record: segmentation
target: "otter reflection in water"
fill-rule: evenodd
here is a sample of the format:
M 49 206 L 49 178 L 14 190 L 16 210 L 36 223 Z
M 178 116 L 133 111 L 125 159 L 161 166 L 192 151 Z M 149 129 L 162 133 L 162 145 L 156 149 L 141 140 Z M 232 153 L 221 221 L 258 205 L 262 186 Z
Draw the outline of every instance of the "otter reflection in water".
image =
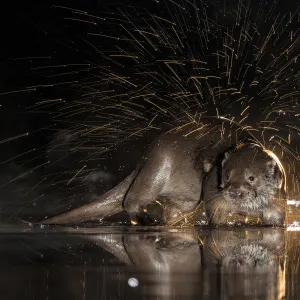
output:
M 205 277 L 205 281 L 209 282 L 207 294 L 213 295 L 215 289 L 226 299 L 282 299 L 285 295 L 285 231 L 278 229 L 249 230 L 220 230 L 212 231 L 204 243 L 204 265 L 206 266 Z M 213 280 L 207 277 L 217 275 L 213 285 Z M 214 268 L 215 272 L 211 272 Z
M 222 229 L 199 233 L 171 233 L 139 235 L 131 234 L 124 237 L 121 248 L 115 248 L 116 240 L 99 236 L 95 242 L 136 268 L 137 273 L 136 278 L 143 283 L 152 282 L 144 286 L 142 294 L 163 298 L 168 298 L 201 296 L 205 299 L 218 299 L 222 294 L 222 299 L 281 299 L 285 293 L 285 230 L 266 228 L 261 230 L 253 229 L 249 230 L 237 229 Z
M 168 298 L 176 299 L 176 297 L 184 297 L 188 298 L 197 295 L 202 284 L 201 273 L 202 264 L 201 245 L 198 235 L 194 232 L 175 232 L 177 233 L 166 232 L 156 233 L 138 234 L 130 234 L 122 236 L 102 236 L 94 237 L 94 242 L 103 247 L 108 251 L 133 268 L 136 279 L 140 286 L 143 295 L 158 297 L 161 299 Z
M 10 299 L 81 299 L 233 299 L 281 299 L 286 295 L 287 299 L 300 299 L 300 291 L 297 282 L 300 272 L 298 261 L 300 250 L 299 244 L 300 232 L 291 233 L 281 229 L 266 228 L 249 230 L 244 228 L 224 229 L 205 231 L 184 231 L 177 229 L 157 229 L 154 233 L 139 227 L 134 229 L 70 229 L 66 232 L 38 233 L 38 237 L 34 234 L 0 235 L 1 245 L 6 245 L 0 249 L 0 257 L 2 281 L 0 285 L 1 292 L 6 295 L 11 295 Z M 290 243 L 286 251 L 286 234 Z M 284 279 L 293 277 L 286 283 Z M 285 254 L 289 259 L 285 263 Z

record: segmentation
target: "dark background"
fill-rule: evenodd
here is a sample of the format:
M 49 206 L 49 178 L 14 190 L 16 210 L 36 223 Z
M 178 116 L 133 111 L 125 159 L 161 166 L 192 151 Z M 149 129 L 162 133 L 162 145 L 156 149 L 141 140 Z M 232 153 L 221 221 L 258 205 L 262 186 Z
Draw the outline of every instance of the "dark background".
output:
M 49 153 L 49 144 L 61 130 L 68 128 L 68 124 L 55 120 L 54 115 L 63 104 L 56 104 L 39 108 L 34 107 L 35 103 L 48 99 L 61 99 L 65 103 L 70 102 L 81 93 L 73 90 L 66 84 L 59 84 L 63 82 L 75 81 L 85 76 L 85 74 L 75 74 L 55 77 L 55 68 L 42 68 L 46 66 L 53 66 L 72 63 L 83 63 L 85 59 L 82 52 L 82 44 L 78 43 L 78 37 L 87 29 L 74 25 L 68 26 L 68 21 L 64 20 L 65 10 L 53 7 L 54 5 L 69 6 L 96 12 L 99 8 L 97 1 L 17 1 L 12 3 L 1 4 L 0 31 L 1 40 L 0 55 L 0 184 L 0 213 L 4 219 L 18 217 L 40 218 L 50 211 L 54 213 L 69 205 L 68 197 L 72 196 L 76 198 L 77 205 L 87 200 L 82 195 L 93 188 L 85 185 L 77 191 L 73 191 L 74 185 L 66 188 L 66 184 L 72 176 L 69 172 L 83 155 L 70 152 L 71 145 L 65 145 L 65 134 L 57 143 L 63 145 L 56 151 Z M 100 185 L 100 191 L 110 188 L 116 181 L 115 176 L 107 174 Z M 113 164 L 116 171 L 118 162 L 114 160 Z
M 53 214 L 91 200 L 93 196 L 110 188 L 132 169 L 148 142 L 148 135 L 142 137 L 132 137 L 130 141 L 118 147 L 110 146 L 124 138 L 118 133 L 106 137 L 86 139 L 85 145 L 109 147 L 109 153 L 99 155 L 100 149 L 96 156 L 89 150 L 82 151 L 74 150 L 79 143 L 79 136 L 71 137 L 80 127 L 75 124 L 101 124 L 107 120 L 97 118 L 97 114 L 92 111 L 71 118 L 72 123 L 63 115 L 57 117 L 57 111 L 89 91 L 84 86 L 85 78 L 97 75 L 98 70 L 90 72 L 76 66 L 70 67 L 69 64 L 93 64 L 98 67 L 104 64 L 102 55 L 87 46 L 87 32 L 102 32 L 116 34 L 116 21 L 98 22 L 97 25 L 80 22 L 72 22 L 66 18 L 78 17 L 68 10 L 57 6 L 71 7 L 98 16 L 114 16 L 120 7 L 135 20 L 141 17 L 145 11 L 167 18 L 172 14 L 165 2 L 145 1 L 42 1 L 17 1 L 1 4 L 0 15 L 0 176 L 0 214 L 5 217 L 16 217 L 31 216 L 35 219 L 46 214 Z M 273 2 L 261 1 L 251 3 L 252 17 L 256 16 L 262 7 L 267 16 L 270 10 L 270 17 L 260 24 L 258 30 L 262 40 L 269 34 L 270 25 L 279 12 L 285 17 L 298 10 L 298 1 L 281 1 L 275 6 Z M 294 116 L 299 109 L 297 99 L 291 98 L 280 100 L 266 97 L 263 102 L 256 92 L 249 89 L 249 99 L 253 93 L 254 99 L 249 110 L 249 120 L 253 123 L 263 115 L 260 111 L 276 105 L 287 111 L 290 106 Z M 205 7 L 205 13 L 220 24 L 234 24 L 240 1 L 206 1 L 196 4 L 211 3 Z M 175 56 L 191 59 L 190 53 L 200 52 L 198 35 L 191 29 L 182 41 L 191 48 L 187 51 L 177 52 Z M 79 180 L 69 181 L 86 163 L 88 170 L 101 171 L 100 182 L 83 183 Z M 167 48 L 158 52 L 153 56 L 144 54 L 146 69 L 157 68 L 153 62 L 168 57 L 173 58 L 174 54 Z M 232 105 L 236 99 L 232 96 L 224 109 L 224 114 L 239 115 L 243 108 L 239 103 Z M 274 44 L 260 63 L 266 66 L 271 54 L 280 53 L 282 44 L 274 42 L 278 36 L 273 35 Z M 183 110 L 182 106 L 176 104 L 176 99 L 161 102 L 167 110 L 169 108 L 175 115 Z M 152 105 L 142 102 L 141 114 L 150 119 L 155 114 Z M 117 67 L 113 70 L 132 77 L 131 62 L 123 60 L 124 68 Z M 283 124 L 298 124 L 287 112 L 276 117 Z M 248 85 L 257 77 L 255 65 L 244 79 Z M 115 49 L 115 40 L 106 39 L 100 46 L 104 49 Z M 288 89 L 298 90 L 299 83 L 296 79 L 293 85 L 282 88 L 278 93 L 286 94 Z M 36 103 L 49 99 L 62 99 L 52 104 L 35 107 Z M 296 17 L 290 27 L 297 37 L 299 25 Z M 220 48 L 217 40 L 212 40 L 206 55 L 215 48 Z M 186 28 L 193 28 L 195 19 L 192 14 L 184 19 L 190 22 Z M 209 114 L 215 114 L 215 107 L 208 101 L 206 105 Z M 163 84 L 154 88 L 158 91 L 172 90 L 172 86 L 165 88 Z M 296 75 L 298 66 L 294 63 L 289 73 Z M 285 80 L 292 81 L 292 76 L 285 76 Z M 300 51 L 296 49 L 291 57 L 295 56 Z M 221 71 L 211 68 L 216 75 Z M 288 39 L 285 31 L 282 40 Z M 84 160 L 91 155 L 93 160 Z M 281 24 L 276 32 L 284 28 Z M 113 109 L 107 113 L 117 113 Z M 78 81 L 82 84 L 69 84 Z M 65 75 L 63 65 L 67 66 Z M 164 73 L 164 69 L 155 69 Z M 92 101 L 98 102 L 96 96 Z M 187 65 L 186 74 L 190 71 Z

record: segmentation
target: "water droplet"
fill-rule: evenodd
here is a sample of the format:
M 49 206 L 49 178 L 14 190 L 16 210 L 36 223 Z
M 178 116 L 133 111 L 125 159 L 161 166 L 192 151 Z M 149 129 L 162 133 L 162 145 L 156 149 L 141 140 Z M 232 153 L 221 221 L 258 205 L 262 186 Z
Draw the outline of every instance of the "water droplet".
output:
M 135 278 L 129 278 L 128 283 L 129 286 L 132 287 L 137 287 L 139 285 L 139 281 Z

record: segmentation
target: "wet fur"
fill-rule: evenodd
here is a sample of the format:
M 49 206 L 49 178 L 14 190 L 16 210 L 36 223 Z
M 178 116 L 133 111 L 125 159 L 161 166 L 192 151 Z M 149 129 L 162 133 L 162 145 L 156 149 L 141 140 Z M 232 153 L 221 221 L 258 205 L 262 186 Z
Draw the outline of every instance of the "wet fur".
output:
M 197 124 L 184 125 L 171 130 L 157 138 L 150 146 L 145 153 L 135 171 L 130 174 L 127 178 L 114 188 L 91 203 L 57 216 L 41 221 L 45 224 L 74 224 L 86 221 L 99 219 L 103 217 L 117 213 L 124 210 L 128 213 L 133 224 L 142 223 L 147 205 L 158 201 L 164 209 L 164 224 L 174 224 L 173 220 L 184 219 L 184 214 L 189 214 L 195 211 L 200 202 L 202 187 L 202 182 L 205 175 L 216 162 L 218 155 L 239 142 L 244 141 L 249 137 L 248 133 L 237 129 L 233 123 L 210 119 Z
M 210 224 L 215 225 L 221 225 L 227 223 L 228 214 L 236 214 L 258 218 L 266 225 L 283 225 L 285 217 L 286 204 L 283 183 L 283 175 L 274 159 L 264 152 L 263 148 L 249 144 L 238 147 L 222 154 L 217 163 L 205 178 L 203 184 L 203 198 L 205 205 L 206 211 Z M 241 196 L 234 199 L 230 195 L 231 189 L 240 191 Z M 254 177 L 253 183 L 248 181 L 248 177 Z
M 187 221 L 185 216 L 193 213 L 199 205 L 203 186 L 203 197 L 206 207 L 206 211 L 211 224 L 226 224 L 226 218 L 229 212 L 263 217 L 265 224 L 283 225 L 285 208 L 277 183 L 273 182 L 273 186 L 265 184 L 269 182 L 264 180 L 264 189 L 259 190 L 259 198 L 253 196 L 257 191 L 251 190 L 252 198 L 246 202 L 233 205 L 232 201 L 228 201 L 224 192 L 228 190 L 223 177 L 225 168 L 234 169 L 235 164 L 230 165 L 237 158 L 239 162 L 239 172 L 243 172 L 245 168 L 244 164 L 251 158 L 254 164 L 259 165 L 261 161 L 262 149 L 253 149 L 247 154 L 247 146 L 241 148 L 237 146 L 242 142 L 246 143 L 249 139 L 248 133 L 237 129 L 232 123 L 216 120 L 210 120 L 196 125 L 180 127 L 158 137 L 147 150 L 136 169 L 124 180 L 118 185 L 91 203 L 57 216 L 42 221 L 43 224 L 75 224 L 91 220 L 96 220 L 125 210 L 129 215 L 132 224 L 142 224 L 145 216 L 145 210 L 149 204 L 159 202 L 164 211 L 163 224 L 174 225 L 179 220 Z M 264 158 L 270 166 L 268 170 L 274 172 L 269 174 L 276 182 L 280 173 L 275 171 L 276 165 L 264 152 Z M 263 174 L 267 167 L 258 170 L 258 174 Z M 255 155 L 250 154 L 254 151 Z

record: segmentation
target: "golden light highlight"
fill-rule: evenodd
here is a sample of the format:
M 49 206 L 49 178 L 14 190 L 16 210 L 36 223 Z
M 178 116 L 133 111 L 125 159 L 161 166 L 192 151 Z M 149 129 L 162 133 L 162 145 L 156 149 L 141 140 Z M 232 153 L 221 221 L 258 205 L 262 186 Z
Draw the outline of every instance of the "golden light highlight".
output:
M 284 168 L 281 162 L 276 154 L 270 150 L 264 148 L 263 151 L 269 155 L 269 156 L 275 160 L 279 168 L 283 175 L 284 189 L 285 193 L 287 189 L 287 186 L 286 173 Z M 280 186 L 281 189 L 282 185 L 282 183 Z

